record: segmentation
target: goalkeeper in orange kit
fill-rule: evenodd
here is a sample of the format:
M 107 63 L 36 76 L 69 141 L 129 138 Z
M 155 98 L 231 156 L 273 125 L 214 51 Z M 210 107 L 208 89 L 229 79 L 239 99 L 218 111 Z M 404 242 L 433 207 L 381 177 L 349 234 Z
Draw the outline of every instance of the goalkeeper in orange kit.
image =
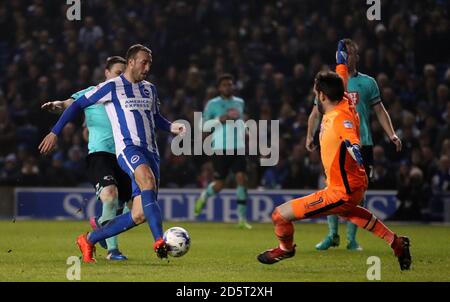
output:
M 266 251 L 258 255 L 257 259 L 263 264 L 272 264 L 295 255 L 294 232 L 293 221 L 330 215 L 338 215 L 371 232 L 390 245 L 399 261 L 401 270 L 409 270 L 411 263 L 411 257 L 409 249 L 409 239 L 395 234 L 369 211 L 359 205 L 363 199 L 368 185 L 368 179 L 364 169 L 360 148 L 359 125 L 359 120 L 353 104 L 344 94 L 344 80 L 335 72 L 328 71 L 318 73 L 315 79 L 314 92 L 318 101 L 318 109 L 323 115 L 319 137 L 321 149 L 321 156 L 327 181 L 326 188 L 310 195 L 288 201 L 275 209 L 272 215 L 272 219 L 275 226 L 275 233 L 280 243 L 278 247 Z M 337 70 L 341 73 L 341 65 Z

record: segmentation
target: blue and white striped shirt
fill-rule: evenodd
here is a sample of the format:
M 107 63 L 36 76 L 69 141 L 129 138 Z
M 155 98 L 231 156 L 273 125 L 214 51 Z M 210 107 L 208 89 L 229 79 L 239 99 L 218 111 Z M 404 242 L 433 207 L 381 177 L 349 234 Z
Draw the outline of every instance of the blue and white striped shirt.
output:
M 159 154 L 156 141 L 155 132 L 156 127 L 170 132 L 170 123 L 159 113 L 159 103 L 156 88 L 154 85 L 146 81 L 142 81 L 137 83 L 131 83 L 122 75 L 101 83 L 81 97 L 66 110 L 58 122 L 52 130 L 55 134 L 59 134 L 66 123 L 75 118 L 78 112 L 87 107 L 97 103 L 103 103 L 112 126 L 115 144 L 116 155 L 118 156 L 122 153 L 126 146 L 138 146 L 146 149 L 154 153 Z

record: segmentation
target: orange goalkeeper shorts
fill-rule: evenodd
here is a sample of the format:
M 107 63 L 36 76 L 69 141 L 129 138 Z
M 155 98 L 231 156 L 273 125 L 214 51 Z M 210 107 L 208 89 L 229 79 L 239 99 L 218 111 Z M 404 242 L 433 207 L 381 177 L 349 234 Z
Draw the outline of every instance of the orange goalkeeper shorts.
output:
M 365 195 L 365 190 L 363 189 L 354 192 L 350 194 L 327 187 L 325 189 L 306 196 L 289 201 L 278 207 L 281 215 L 286 219 L 293 220 L 297 220 L 309 218 L 313 218 L 330 215 L 345 215 L 350 210 L 361 203 Z

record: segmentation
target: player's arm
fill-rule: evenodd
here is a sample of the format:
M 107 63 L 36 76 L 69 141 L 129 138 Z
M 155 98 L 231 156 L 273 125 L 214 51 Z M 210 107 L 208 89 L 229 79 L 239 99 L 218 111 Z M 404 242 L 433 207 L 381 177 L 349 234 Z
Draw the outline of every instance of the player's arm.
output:
M 397 152 L 401 151 L 402 147 L 402 142 L 395 133 L 390 117 L 381 100 L 380 93 L 378 86 L 374 78 L 369 80 L 368 86 L 369 90 L 370 104 L 375 112 L 378 119 L 390 141 L 394 143 L 396 147 Z
M 173 123 L 169 121 L 161 114 L 160 109 L 160 102 L 156 92 L 156 88 L 154 88 L 154 92 L 157 100 L 154 106 L 154 111 L 153 116 L 155 123 L 155 128 L 163 130 L 167 132 L 170 132 L 175 135 L 184 135 L 186 131 L 186 129 L 185 125 L 181 123 L 173 122 Z
M 373 107 L 377 117 L 385 132 L 388 136 L 391 141 L 396 145 L 396 150 L 397 152 L 401 151 L 402 147 L 402 145 L 401 141 L 396 134 L 393 127 L 392 122 L 389 115 L 382 102 L 377 102 Z
M 159 129 L 169 132 L 170 132 L 175 135 L 184 135 L 186 131 L 186 128 L 184 124 L 176 122 L 170 122 L 160 113 L 159 108 L 156 113 L 154 113 L 153 117 L 154 115 L 155 125 L 158 130 Z M 159 107 L 159 105 L 156 106 Z
M 46 110 L 51 113 L 58 114 L 60 114 L 73 103 L 74 99 L 70 98 L 63 101 L 53 101 L 44 103 L 41 107 L 41 109 Z
M 345 145 L 347 150 L 351 156 L 359 165 L 363 165 L 363 160 L 361 152 L 360 141 L 357 127 L 357 123 L 350 114 L 344 116 L 344 115 L 337 117 L 334 121 L 333 127 L 339 137 Z
M 42 154 L 47 154 L 53 150 L 56 145 L 57 141 L 57 137 L 67 123 L 73 120 L 81 113 L 83 109 L 89 106 L 99 102 L 104 102 L 111 99 L 111 93 L 114 82 L 106 82 L 99 85 L 95 88 L 85 94 L 78 99 L 69 106 L 60 117 L 58 121 L 51 131 L 43 140 L 40 144 L 38 148 Z
M 94 88 L 94 86 L 92 86 L 77 92 L 71 95 L 71 97 L 63 101 L 59 101 L 47 102 L 42 105 L 41 108 L 42 109 L 46 110 L 51 113 L 60 114 L 66 109 L 76 100 Z
M 231 120 L 235 121 L 241 119 L 244 115 L 244 103 L 243 103 L 236 106 L 228 109 L 226 114 L 225 115 L 221 117 L 221 119 L 225 118 L 225 119 L 222 123 L 226 122 L 226 120 Z
M 317 148 L 317 147 L 314 143 L 314 135 L 315 133 L 320 120 L 321 115 L 319 111 L 318 110 L 317 105 L 314 105 L 312 110 L 308 118 L 307 134 L 306 141 L 306 149 L 311 152 Z
M 347 91 L 347 85 L 349 77 L 347 63 L 347 56 L 348 58 L 347 50 L 345 44 L 343 40 L 339 40 L 336 55 L 336 62 L 337 64 L 336 69 L 336 73 L 343 79 L 344 83 L 345 91 Z

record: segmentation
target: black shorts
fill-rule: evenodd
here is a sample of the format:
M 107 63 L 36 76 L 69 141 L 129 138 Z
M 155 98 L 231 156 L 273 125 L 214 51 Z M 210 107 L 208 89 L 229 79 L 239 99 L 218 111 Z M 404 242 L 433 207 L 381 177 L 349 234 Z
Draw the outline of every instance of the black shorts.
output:
M 118 189 L 119 199 L 121 205 L 125 202 L 131 201 L 131 179 L 120 167 L 114 154 L 106 152 L 95 152 L 88 155 L 86 159 L 87 165 L 88 178 L 96 190 L 96 196 L 99 198 L 100 193 L 103 188 L 110 185 L 116 185 Z
M 242 172 L 246 173 L 246 155 L 225 155 L 225 150 L 223 155 L 212 155 L 211 157 L 213 162 L 214 170 L 214 178 L 219 180 L 223 180 L 227 177 L 230 169 L 234 174 L 238 172 Z
M 364 168 L 369 179 L 369 182 L 372 176 L 373 171 L 373 146 L 367 145 L 363 146 L 362 145 L 361 151 L 363 160 Z

